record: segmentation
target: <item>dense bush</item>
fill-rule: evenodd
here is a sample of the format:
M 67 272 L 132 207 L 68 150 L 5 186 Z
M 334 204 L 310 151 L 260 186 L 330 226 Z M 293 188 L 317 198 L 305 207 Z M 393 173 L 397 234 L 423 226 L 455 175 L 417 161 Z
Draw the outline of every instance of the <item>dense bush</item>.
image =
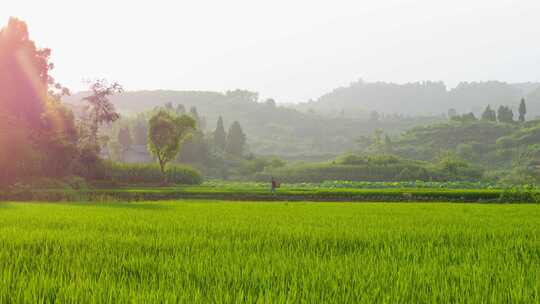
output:
M 263 172 L 256 175 L 258 181 L 268 181 L 272 176 L 283 182 L 322 182 L 328 180 L 369 181 L 415 181 L 419 180 L 428 181 L 476 180 L 482 177 L 483 171 L 464 162 L 445 158 L 444 160 L 437 164 L 420 161 L 410 160 L 404 159 L 389 155 L 374 156 L 354 155 L 346 155 L 330 163 L 308 164 L 303 164 L 278 168 L 266 168 Z
M 125 164 L 110 162 L 102 162 L 100 166 L 100 171 L 96 179 L 99 181 L 111 181 L 118 184 L 158 184 L 162 182 L 162 177 L 159 166 L 155 164 Z M 199 184 L 203 181 L 201 174 L 196 170 L 189 166 L 177 165 L 169 165 L 166 169 L 167 180 L 169 183 L 180 184 Z

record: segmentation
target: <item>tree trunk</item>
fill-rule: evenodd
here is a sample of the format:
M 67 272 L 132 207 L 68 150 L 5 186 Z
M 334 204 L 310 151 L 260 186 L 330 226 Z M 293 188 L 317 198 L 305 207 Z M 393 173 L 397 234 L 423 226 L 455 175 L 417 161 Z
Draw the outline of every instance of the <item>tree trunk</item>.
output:
M 159 159 L 159 163 L 162 176 L 163 182 L 162 180 L 163 185 L 165 185 L 167 184 L 167 180 L 165 172 L 165 163 L 160 157 Z

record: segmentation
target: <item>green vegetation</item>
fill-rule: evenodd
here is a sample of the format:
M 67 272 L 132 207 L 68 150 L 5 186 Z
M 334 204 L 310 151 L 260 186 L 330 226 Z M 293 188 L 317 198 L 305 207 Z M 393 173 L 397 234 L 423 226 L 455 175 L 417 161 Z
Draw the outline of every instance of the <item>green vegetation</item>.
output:
M 161 168 L 156 164 L 121 164 L 109 162 L 106 162 L 101 166 L 99 175 L 95 182 L 110 185 L 131 185 L 135 184 L 157 185 L 163 182 Z M 202 181 L 202 177 L 199 172 L 192 168 L 187 166 L 177 165 L 168 165 L 164 172 L 167 182 L 174 184 L 189 184 L 187 185 L 200 184 Z
M 369 302 L 492 302 L 533 303 L 539 298 L 540 262 L 539 247 L 540 209 L 533 205 L 389 204 L 301 203 L 237 203 L 184 201 L 176 202 L 116 204 L 50 204 L 0 203 L 0 302 L 198 302 L 313 302 L 322 303 Z
M 141 201 L 183 199 L 187 198 L 250 201 L 339 201 L 362 202 L 376 201 L 385 202 L 409 202 L 413 201 L 436 202 L 440 201 L 455 202 L 514 203 L 540 203 L 540 192 L 534 186 L 508 187 L 494 184 L 473 182 L 474 183 L 452 182 L 439 183 L 433 182 L 404 182 L 394 183 L 386 182 L 378 183 L 329 181 L 318 184 L 312 183 L 282 184 L 276 193 L 270 192 L 270 183 L 262 183 L 244 182 L 240 183 L 208 182 L 201 185 L 165 187 L 132 186 L 112 186 L 110 182 L 100 183 L 87 187 L 73 181 L 67 181 L 63 183 L 43 183 L 35 185 L 14 187 L 6 191 L 0 193 L 0 200 L 37 201 Z M 158 169 L 154 168 L 155 176 L 159 178 Z
M 373 181 L 414 181 L 418 180 L 431 181 L 476 180 L 482 177 L 482 169 L 448 156 L 444 157 L 436 164 L 426 162 L 405 159 L 390 155 L 360 155 L 350 154 L 339 158 L 331 162 L 315 164 L 302 164 L 283 167 L 266 167 L 264 171 L 256 175 L 256 180 L 269 180 L 271 176 L 286 182 L 321 182 L 327 180 Z
M 70 92 L 50 75 L 54 65 L 50 62 L 51 50 L 35 47 L 24 22 L 11 17 L 7 27 L 0 29 L 0 268 L 0 303 L 156 302 L 309 303 L 389 302 L 394 303 L 468 302 L 527 303 L 540 301 L 540 188 L 540 120 L 527 120 L 527 116 L 539 112 L 534 102 L 527 106 L 523 97 L 540 100 L 540 84 L 464 83 L 449 91 L 442 82 L 426 82 L 400 85 L 359 81 L 304 104 L 279 107 L 273 98 L 261 101 L 258 93 L 240 89 L 224 92 L 124 92 L 121 85 L 101 79 L 89 83 L 89 91 L 70 98 Z M 422 108 L 421 114 L 411 106 L 411 102 Z
M 161 109 L 149 120 L 149 129 L 148 138 L 149 136 L 148 149 L 157 161 L 164 181 L 167 183 L 166 166 L 171 160 L 175 159 L 180 151 L 181 143 L 190 131 L 196 128 L 196 121 L 187 115 L 177 116 Z

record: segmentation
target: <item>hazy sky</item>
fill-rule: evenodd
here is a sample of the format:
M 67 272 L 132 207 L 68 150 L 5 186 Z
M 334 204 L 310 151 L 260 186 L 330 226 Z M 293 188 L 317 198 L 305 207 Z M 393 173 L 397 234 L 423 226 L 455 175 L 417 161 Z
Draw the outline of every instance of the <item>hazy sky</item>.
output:
M 338 86 L 346 85 L 355 80 L 405 82 L 424 80 L 442 80 L 451 86 L 462 80 L 540 81 L 540 0 L 534 0 L 371 0 L 342 1 L 274 0 L 262 1 L 218 0 L 168 1 L 164 0 L 140 1 L 101 0 L 85 1 L 2 0 L 0 7 L 0 21 L 5 24 L 9 16 L 16 16 L 28 22 L 32 37 L 39 45 L 53 48 L 53 60 L 57 67 L 54 74 L 57 79 L 74 90 L 82 89 L 83 78 L 105 77 L 123 83 L 126 89 L 183 89 L 224 91 L 228 89 L 243 88 L 260 92 L 262 97 L 273 97 L 279 102 L 296 102 L 314 98 Z

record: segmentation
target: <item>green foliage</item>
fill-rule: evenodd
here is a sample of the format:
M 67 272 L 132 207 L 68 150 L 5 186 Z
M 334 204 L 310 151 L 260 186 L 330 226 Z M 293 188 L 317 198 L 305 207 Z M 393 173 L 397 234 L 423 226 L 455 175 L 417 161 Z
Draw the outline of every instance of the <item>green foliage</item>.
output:
M 452 151 L 468 162 L 491 168 L 497 167 L 502 168 L 509 165 L 510 161 L 507 157 L 498 153 L 500 138 L 511 135 L 519 129 L 518 125 L 502 124 L 490 121 L 481 120 L 473 122 L 455 122 L 418 127 L 407 132 L 392 142 L 392 152 L 402 157 L 430 161 L 436 160 L 440 154 L 446 151 Z
M 325 180 L 375 181 L 406 181 L 421 180 L 428 181 L 432 180 L 436 181 L 459 180 L 475 180 L 481 178 L 483 171 L 479 168 L 469 166 L 466 162 L 448 159 L 443 160 L 438 164 L 431 164 L 426 162 L 404 159 L 390 155 L 346 155 L 331 163 L 305 164 L 299 164 L 275 169 L 269 168 L 256 176 L 257 180 L 269 180 L 270 176 L 273 176 L 279 180 L 286 182 L 321 182 Z
M 499 202 L 504 203 L 521 203 L 525 202 L 540 203 L 540 194 L 537 189 L 531 186 L 526 185 L 526 186 L 517 187 L 513 187 L 505 189 L 501 194 L 499 198 Z
M 178 117 L 164 110 L 158 112 L 149 120 L 149 144 L 148 146 L 149 150 L 157 160 L 165 182 L 166 180 L 166 176 L 165 171 L 167 163 L 176 158 L 180 150 L 181 145 L 180 144 L 189 132 L 195 128 L 196 124 L 194 119 L 186 115 Z
M 243 161 L 240 169 L 240 173 L 244 176 L 250 177 L 257 173 L 259 173 L 267 169 L 282 168 L 287 164 L 282 160 L 275 157 L 253 157 Z
M 484 121 L 496 122 L 497 120 L 497 115 L 495 111 L 496 110 L 491 109 L 491 107 L 492 106 L 488 105 L 482 115 L 481 119 Z
M 474 114 L 475 113 L 469 112 L 471 113 L 464 114 L 460 116 L 459 115 L 453 116 L 452 115 L 451 120 L 455 121 L 464 122 L 472 122 L 477 121 L 477 119 Z
M 377 302 L 435 303 L 451 299 L 456 302 L 534 303 L 537 299 L 539 262 L 537 255 L 540 212 L 538 206 L 520 205 L 402 204 L 300 203 L 230 203 L 207 201 L 74 204 L 1 203 L 0 221 L 2 225 L 0 271 L 0 303 L 40 303 L 51 301 L 66 303 L 96 302 L 191 303 L 229 302 L 270 303 L 328 303 Z
M 505 106 L 500 106 L 498 110 L 497 117 L 499 122 L 504 123 L 513 123 L 514 121 L 513 116 L 514 116 L 513 112 L 509 107 Z
M 79 157 L 79 134 L 75 125 L 73 113 L 61 103 L 60 99 L 70 91 L 55 82 L 50 73 L 54 66 L 50 61 L 51 49 L 39 49 L 30 38 L 26 23 L 15 18 L 10 18 L 8 25 L 0 30 L 0 169 L 0 187 L 5 187 L 18 183 L 27 183 L 46 176 L 60 178 L 70 174 Z
M 119 119 L 120 115 L 116 110 L 113 103 L 110 100 L 110 96 L 123 93 L 123 89 L 121 85 L 117 83 L 110 84 L 106 79 L 100 79 L 90 84 L 90 88 L 91 94 L 82 99 L 88 103 L 88 112 L 86 125 L 88 128 L 88 144 L 99 147 L 98 142 L 98 133 L 101 125 L 111 123 Z
M 204 135 L 200 130 L 196 129 L 191 132 L 190 136 L 185 139 L 182 143 L 182 147 L 178 156 L 178 161 L 183 163 L 198 164 L 203 164 L 208 161 L 209 155 L 209 146 L 206 141 Z
M 224 151 L 226 147 L 226 139 L 227 135 L 224 128 L 223 120 L 221 116 L 219 116 L 219 117 L 216 128 L 213 134 L 214 145 L 219 149 L 220 149 Z
M 526 119 L 525 118 L 527 112 L 526 103 L 525 105 L 525 100 L 526 99 L 522 98 L 519 107 L 519 121 L 523 123 Z
M 241 157 L 245 151 L 246 137 L 239 123 L 236 120 L 231 126 L 228 133 L 227 140 L 226 152 L 232 156 Z
M 163 176 L 160 167 L 155 164 L 124 164 L 108 162 L 105 162 L 102 171 L 100 181 L 103 182 L 109 182 L 112 184 L 121 184 L 125 185 L 140 184 L 159 184 L 162 180 Z M 177 184 L 200 184 L 202 181 L 202 177 L 200 173 L 191 167 L 179 165 L 168 165 L 165 171 L 166 180 L 170 183 Z
M 371 121 L 367 115 L 356 112 L 347 111 L 345 117 L 340 117 L 336 115 L 322 115 L 312 114 L 281 105 L 273 107 L 264 102 L 253 102 L 257 93 L 250 92 L 236 93 L 203 92 L 198 91 L 139 91 L 126 93 L 111 98 L 115 105 L 125 113 L 131 114 L 149 111 L 174 99 L 173 107 L 181 105 L 187 109 L 196 106 L 199 116 L 208 122 L 205 129 L 199 128 L 204 133 L 215 130 L 216 123 L 221 115 L 226 123 L 224 127 L 228 130 L 228 122 L 238 121 L 249 138 L 249 145 L 250 151 L 256 154 L 273 155 L 290 158 L 316 158 L 320 159 L 330 154 L 334 156 L 355 148 L 355 141 L 359 136 L 371 134 L 375 129 L 381 128 L 392 137 L 410 128 L 429 123 L 446 121 L 441 115 L 417 116 L 409 117 L 398 114 L 381 116 L 378 122 Z M 66 99 L 75 102 L 78 96 Z M 431 113 L 439 113 L 438 110 Z

